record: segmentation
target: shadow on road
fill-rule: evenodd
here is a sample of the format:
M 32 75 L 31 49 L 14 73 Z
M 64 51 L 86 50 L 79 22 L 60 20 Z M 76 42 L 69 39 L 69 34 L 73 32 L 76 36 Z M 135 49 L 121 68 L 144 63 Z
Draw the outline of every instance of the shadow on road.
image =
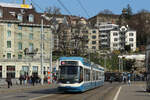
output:
M 58 88 L 48 88 L 50 89 L 37 90 L 31 91 L 26 93 L 40 94 L 59 94 L 60 92 L 56 89 Z

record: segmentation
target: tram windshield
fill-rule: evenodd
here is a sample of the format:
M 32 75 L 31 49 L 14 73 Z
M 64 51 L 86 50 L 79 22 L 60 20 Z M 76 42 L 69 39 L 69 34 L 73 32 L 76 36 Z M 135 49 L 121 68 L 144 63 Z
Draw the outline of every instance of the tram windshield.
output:
M 77 66 L 60 66 L 60 73 L 59 82 L 64 83 L 70 84 L 71 83 L 75 83 L 79 82 L 79 73 L 78 75 L 79 71 L 78 72 L 79 67 Z

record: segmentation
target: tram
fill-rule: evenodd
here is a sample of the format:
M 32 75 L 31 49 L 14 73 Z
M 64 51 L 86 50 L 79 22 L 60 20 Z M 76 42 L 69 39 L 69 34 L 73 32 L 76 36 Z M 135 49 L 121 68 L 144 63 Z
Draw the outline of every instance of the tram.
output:
M 150 91 L 150 45 L 147 45 L 146 50 L 146 79 L 147 77 L 146 82 L 147 84 L 146 89 L 149 93 Z
M 58 86 L 58 90 L 66 92 L 83 92 L 88 90 L 91 89 L 104 85 L 104 68 L 99 65 L 92 63 L 86 59 L 82 57 L 60 57 L 59 60 L 59 73 Z

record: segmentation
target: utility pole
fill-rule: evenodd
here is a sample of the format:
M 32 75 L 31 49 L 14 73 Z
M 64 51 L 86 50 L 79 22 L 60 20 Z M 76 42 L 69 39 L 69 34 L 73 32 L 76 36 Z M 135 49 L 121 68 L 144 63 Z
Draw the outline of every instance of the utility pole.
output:
M 104 61 L 104 69 L 106 73 L 106 56 L 105 54 Z
M 50 70 L 49 68 L 50 72 L 50 83 L 52 83 L 52 34 L 51 32 L 50 39 Z
M 43 72 L 43 34 L 44 36 L 43 31 L 43 17 L 41 20 L 41 83 L 43 86 L 43 79 L 44 81 L 43 77 L 44 79 Z
M 120 57 L 119 59 L 119 73 L 120 71 Z

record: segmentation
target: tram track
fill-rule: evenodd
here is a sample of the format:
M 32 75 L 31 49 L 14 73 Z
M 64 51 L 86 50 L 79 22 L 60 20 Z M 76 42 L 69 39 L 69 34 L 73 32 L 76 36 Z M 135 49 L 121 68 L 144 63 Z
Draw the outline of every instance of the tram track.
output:
M 81 93 L 58 93 L 44 97 L 43 97 L 36 99 L 33 100 L 110 100 L 112 99 L 106 99 L 109 98 L 113 98 L 113 95 L 112 93 L 110 96 L 110 92 L 111 94 L 119 85 L 118 83 L 108 84 L 110 83 L 103 85 L 105 86 L 98 87 L 94 89 Z M 110 97 L 111 95 L 112 97 Z

